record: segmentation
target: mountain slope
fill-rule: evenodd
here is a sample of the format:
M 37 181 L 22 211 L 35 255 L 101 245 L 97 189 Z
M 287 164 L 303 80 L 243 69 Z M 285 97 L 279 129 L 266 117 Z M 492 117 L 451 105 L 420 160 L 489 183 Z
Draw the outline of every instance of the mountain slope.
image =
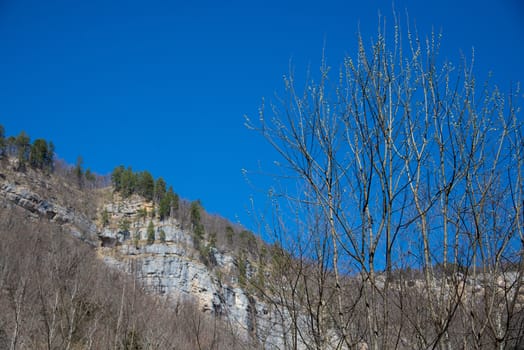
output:
M 244 348 L 249 338 L 245 330 L 245 295 L 235 286 L 227 286 L 229 305 L 224 304 L 226 299 L 218 294 L 220 282 L 196 256 L 189 234 L 178 227 L 175 220 L 161 223 L 155 218 L 151 221 L 166 231 L 166 241 L 148 244 L 139 240 L 123 239 L 111 242 L 115 247 L 103 247 L 104 240 L 122 233 L 111 224 L 123 216 L 133 221 L 133 229 L 145 232 L 147 228 L 134 221 L 135 215 L 130 209 L 134 204 L 147 205 L 145 201 L 136 197 L 114 201 L 110 188 L 82 190 L 66 178 L 32 169 L 19 172 L 14 159 L 2 159 L 0 165 L 0 348 L 64 348 L 169 349 L 174 348 L 191 349 L 200 347 L 211 348 Z M 99 217 L 103 207 L 111 211 L 112 221 L 107 227 L 101 227 Z M 235 312 L 235 323 L 228 323 L 229 318 L 215 318 L 212 313 L 225 313 L 226 309 Z M 224 266 L 234 266 L 233 258 L 218 258 Z
M 435 281 L 426 285 L 419 270 L 409 268 L 396 270 L 388 282 L 384 274 L 377 274 L 371 285 L 366 274 L 346 275 L 336 284 L 329 266 L 316 269 L 318 262 L 306 255 L 298 257 L 277 246 L 265 245 L 244 230 L 204 212 L 200 204 L 182 202 L 173 216 L 161 217 L 158 213 L 158 203 L 135 193 L 123 194 L 108 185 L 107 178 L 98 182 L 107 186 L 84 186 L 70 166 L 50 172 L 29 167 L 22 171 L 16 159 L 4 157 L 0 162 L 0 348 L 46 349 L 196 349 L 243 349 L 247 348 L 286 349 L 318 348 L 323 349 L 367 348 L 367 298 L 374 296 L 391 303 L 379 303 L 380 312 L 398 317 L 389 330 L 395 348 L 408 349 L 420 347 L 421 334 L 430 339 L 437 336 L 429 327 L 431 319 L 423 311 L 432 300 L 453 304 L 444 325 L 451 345 L 459 347 L 470 322 L 475 325 L 486 304 L 503 318 L 506 305 L 512 306 L 506 321 L 506 339 L 518 349 L 524 338 L 524 293 L 522 272 L 510 264 L 499 274 L 481 273 L 472 276 L 467 269 L 446 271 L 434 266 Z M 351 333 L 350 346 L 342 345 L 340 331 L 332 320 L 348 314 L 352 322 L 346 324 Z M 333 291 L 340 288 L 348 292 L 343 301 L 344 312 L 337 311 L 332 300 Z

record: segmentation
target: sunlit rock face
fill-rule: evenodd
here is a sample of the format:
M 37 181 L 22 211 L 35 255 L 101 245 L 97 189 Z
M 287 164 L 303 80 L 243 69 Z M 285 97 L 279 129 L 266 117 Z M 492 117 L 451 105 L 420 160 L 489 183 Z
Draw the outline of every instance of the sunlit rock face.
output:
M 69 199 L 56 193 L 56 183 L 46 182 L 57 180 L 39 178 L 34 172 L 5 175 L 0 168 L 0 206 L 24 210 L 28 219 L 44 218 L 59 225 L 76 237 L 96 248 L 99 257 L 108 265 L 135 276 L 142 286 L 153 294 L 167 299 L 175 303 L 189 300 L 195 302 L 203 312 L 215 315 L 226 320 L 239 335 L 246 338 L 255 337 L 266 348 L 278 348 L 282 343 L 282 315 L 278 315 L 255 296 L 241 288 L 237 278 L 238 264 L 237 258 L 227 253 L 211 247 L 214 262 L 213 266 L 207 266 L 201 260 L 199 251 L 194 247 L 192 231 L 182 228 L 176 219 L 159 220 L 142 214 L 153 210 L 152 204 L 137 196 L 123 199 L 111 192 L 109 188 L 100 192 L 96 214 L 87 215 L 83 208 L 75 205 L 77 199 L 83 193 L 65 185 L 62 189 Z M 154 227 L 155 241 L 147 243 L 148 227 L 151 221 Z M 246 277 L 251 277 L 256 272 L 249 261 L 245 261 Z M 104 224 L 100 218 L 102 212 L 106 212 L 108 219 Z M 160 231 L 162 231 L 165 239 L 160 240 Z M 123 221 L 127 224 L 124 230 Z
M 216 263 L 210 268 L 200 261 L 199 253 L 194 247 L 191 232 L 180 228 L 180 224 L 174 219 L 161 220 L 148 218 L 138 219 L 140 209 L 147 204 L 136 198 L 124 203 L 110 204 L 105 207 L 113 224 L 127 219 L 130 223 L 128 231 L 124 232 L 115 225 L 109 225 L 100 229 L 99 236 L 102 243 L 99 252 L 103 260 L 109 265 L 132 274 L 140 281 L 145 288 L 155 294 L 161 295 L 175 302 L 182 299 L 195 301 L 203 312 L 212 313 L 221 317 L 226 317 L 244 336 L 257 331 L 256 326 L 268 323 L 258 319 L 267 317 L 268 313 L 264 305 L 248 295 L 239 285 L 235 274 L 237 261 L 233 256 L 211 249 Z M 150 221 L 153 223 L 156 239 L 154 243 L 147 244 L 147 231 Z M 160 230 L 165 234 L 165 242 L 159 242 Z

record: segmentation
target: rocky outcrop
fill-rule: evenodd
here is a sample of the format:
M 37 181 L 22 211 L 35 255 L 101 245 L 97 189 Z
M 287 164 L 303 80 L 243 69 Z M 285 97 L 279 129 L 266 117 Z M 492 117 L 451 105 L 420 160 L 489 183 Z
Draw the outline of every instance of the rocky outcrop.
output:
M 73 208 L 63 206 L 42 196 L 33 189 L 30 183 L 23 184 L 15 182 L 11 182 L 4 176 L 0 176 L 0 202 L 6 207 L 18 207 L 25 210 L 31 218 L 44 217 L 51 221 L 64 226 L 68 228 L 73 235 L 96 246 L 96 235 L 97 231 L 96 224 L 84 215 Z
M 191 231 L 183 230 L 175 219 L 160 220 L 143 217 L 143 213 L 149 204 L 139 197 L 133 197 L 122 201 L 117 199 L 115 202 L 106 204 L 104 208 L 110 219 L 110 224 L 100 229 L 99 236 L 102 243 L 99 252 L 103 260 L 109 265 L 132 274 L 150 291 L 173 300 L 190 299 L 196 302 L 202 311 L 226 318 L 245 337 L 265 333 L 271 323 L 267 307 L 240 287 L 236 275 L 238 261 L 235 257 L 211 248 L 215 263 L 213 267 L 207 266 L 200 260 L 199 251 L 194 247 Z M 150 221 L 154 224 L 156 241 L 151 244 L 147 244 L 147 230 Z M 130 228 L 125 232 L 118 226 L 126 219 Z M 158 238 L 161 230 L 165 236 L 165 242 L 160 242 Z
M 226 313 L 234 318 L 240 324 L 249 324 L 249 314 L 247 308 L 248 298 L 242 289 L 229 284 L 223 284 L 208 267 L 186 255 L 187 250 L 175 243 L 170 242 L 166 244 L 157 243 L 137 248 L 133 245 L 123 244 L 116 247 L 107 255 L 103 256 L 104 261 L 110 265 L 134 274 L 149 291 L 175 299 L 182 298 L 190 298 L 197 301 L 202 311 L 221 315 Z
M 196 301 L 201 310 L 227 319 L 244 337 L 255 336 L 260 339 L 264 339 L 266 344 L 281 344 L 280 332 L 277 325 L 272 324 L 272 320 L 275 316 L 265 304 L 239 287 L 234 278 L 232 282 L 226 282 L 217 276 L 216 271 L 234 270 L 236 262 L 233 257 L 217 252 L 217 265 L 214 271 L 199 261 L 193 256 L 192 247 L 188 246 L 186 241 L 173 240 L 181 231 L 174 230 L 175 235 L 169 237 L 167 242 L 141 245 L 138 248 L 127 240 L 113 248 L 101 248 L 100 252 L 104 261 L 109 265 L 132 274 L 150 291 L 175 301 L 180 300 L 191 300 Z
M 11 209 L 18 208 L 25 211 L 28 219 L 46 219 L 59 225 L 73 235 L 97 247 L 99 255 L 108 265 L 135 275 L 145 288 L 151 292 L 176 301 L 189 299 L 197 303 L 202 311 L 226 318 L 246 337 L 262 332 L 262 326 L 270 324 L 270 318 L 266 306 L 239 286 L 236 276 L 238 262 L 235 257 L 211 248 L 215 263 L 213 267 L 206 266 L 200 259 L 198 250 L 193 246 L 192 232 L 182 229 L 179 223 L 173 219 L 161 221 L 155 218 L 145 217 L 140 212 L 151 212 L 154 206 L 136 195 L 123 200 L 117 196 L 109 198 L 99 211 L 106 210 L 109 216 L 109 224 L 102 227 L 101 223 L 87 217 L 76 208 L 64 205 L 54 196 L 50 198 L 46 191 L 51 185 L 33 173 L 13 173 L 5 176 L 0 170 L 0 205 Z M 147 244 L 147 227 L 151 219 L 154 225 L 157 240 L 152 244 Z M 124 220 L 128 222 L 129 227 L 124 231 L 120 225 Z M 166 237 L 164 242 L 158 241 L 161 229 Z
M 194 248 L 192 233 L 182 228 L 179 222 L 173 219 L 162 221 L 143 214 L 154 211 L 153 205 L 137 195 L 123 200 L 109 191 L 101 192 L 107 194 L 99 209 L 97 218 L 88 217 L 76 205 L 74 200 L 71 205 L 64 204 L 56 187 L 60 179 L 42 176 L 31 170 L 26 173 L 9 172 L 5 174 L 0 170 L 0 206 L 10 209 L 18 208 L 24 211 L 28 219 L 45 219 L 60 225 L 64 230 L 96 247 L 100 258 L 110 266 L 134 275 L 146 289 L 153 293 L 177 302 L 181 300 L 191 300 L 197 303 L 202 311 L 223 318 L 244 338 L 253 337 L 263 340 L 267 348 L 272 348 L 281 343 L 282 332 L 271 320 L 277 317 L 265 304 L 241 287 L 237 279 L 238 263 L 237 258 L 229 254 L 210 247 L 214 265 L 209 267 L 201 261 L 199 250 Z M 154 224 L 156 240 L 151 244 L 147 244 L 147 230 L 150 220 Z M 255 272 L 255 268 L 248 261 L 243 261 L 248 279 Z M 83 192 L 70 187 L 69 197 L 81 196 Z M 104 210 L 108 216 L 108 223 L 102 226 L 100 216 Z M 61 192 L 67 189 L 67 184 L 59 184 Z M 164 239 L 160 241 L 160 231 L 163 231 Z M 209 244 L 203 240 L 200 244 Z

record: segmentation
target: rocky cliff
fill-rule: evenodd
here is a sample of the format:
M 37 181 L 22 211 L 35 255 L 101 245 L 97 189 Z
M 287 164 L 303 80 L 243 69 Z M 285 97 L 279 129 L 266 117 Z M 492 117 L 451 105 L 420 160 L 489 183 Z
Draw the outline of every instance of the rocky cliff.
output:
M 92 245 L 98 251 L 98 255 L 107 265 L 134 275 L 147 290 L 175 303 L 190 300 L 197 303 L 202 312 L 215 315 L 225 320 L 244 338 L 255 337 L 265 343 L 267 348 L 280 342 L 271 322 L 272 314 L 268 307 L 241 287 L 238 280 L 238 258 L 226 252 L 221 252 L 212 246 L 209 250 L 214 262 L 213 266 L 206 265 L 201 259 L 199 250 L 195 248 L 191 230 L 183 229 L 179 222 L 172 218 L 162 220 L 142 214 L 153 211 L 152 204 L 137 195 L 124 199 L 112 193 L 112 189 L 92 190 L 93 198 L 85 199 L 86 193 L 55 177 L 45 175 L 35 171 L 17 172 L 5 165 L 0 171 L 0 205 L 9 208 L 20 208 L 25 211 L 27 220 L 43 218 L 60 225 L 76 237 Z M 148 226 L 154 226 L 154 241 L 148 240 Z M 247 260 L 247 275 L 255 274 L 255 268 Z M 104 223 L 100 218 L 104 211 L 107 219 Z M 205 241 L 200 244 L 209 245 Z
M 56 177 L 48 176 L 40 172 L 29 169 L 25 172 L 13 171 L 17 166 L 13 160 L 4 160 L 0 170 L 0 202 L 2 206 L 10 208 L 15 206 L 25 210 L 27 219 L 44 217 L 52 222 L 62 225 L 75 236 L 93 245 L 98 245 L 97 228 L 94 218 L 94 211 L 91 205 L 86 205 L 86 198 L 82 192 Z
M 113 202 L 107 203 L 102 210 L 106 210 L 109 215 L 109 224 L 98 231 L 101 243 L 99 254 L 106 263 L 136 276 L 148 290 L 172 299 L 189 298 L 195 300 L 203 312 L 209 312 L 219 315 L 225 315 L 241 329 L 247 332 L 251 330 L 254 323 L 253 306 L 247 294 L 239 287 L 235 276 L 237 263 L 236 258 L 213 249 L 212 253 L 217 264 L 211 269 L 199 260 L 199 252 L 194 246 L 190 231 L 182 230 L 177 220 L 171 218 L 161 221 L 156 218 L 142 218 L 140 212 L 150 204 L 137 196 L 125 200 L 117 199 Z M 155 235 L 155 242 L 148 242 L 148 225 L 153 224 Z M 119 224 L 126 219 L 129 224 L 129 229 L 123 231 Z M 158 238 L 162 230 L 165 237 L 161 242 Z

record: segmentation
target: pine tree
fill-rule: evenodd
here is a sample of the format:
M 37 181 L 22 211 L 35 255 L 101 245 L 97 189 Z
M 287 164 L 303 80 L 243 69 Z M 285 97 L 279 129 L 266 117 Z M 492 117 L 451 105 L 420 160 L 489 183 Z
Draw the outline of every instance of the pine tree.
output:
M 82 188 L 83 186 L 84 181 L 83 164 L 83 160 L 82 156 L 78 156 L 77 159 L 76 164 L 74 169 L 74 173 L 79 187 Z
M 11 156 L 16 156 L 17 154 L 16 137 L 15 137 L 11 135 L 12 136 L 10 136 L 6 138 L 6 155 Z
M 204 237 L 205 232 L 203 226 L 201 222 L 201 204 L 198 200 L 191 203 L 190 214 L 190 219 L 192 227 L 193 233 L 193 242 L 196 249 L 200 249 L 200 245 L 201 241 Z
M 149 244 L 153 244 L 155 240 L 155 230 L 154 225 L 152 221 L 150 221 L 147 230 L 147 243 Z
M 236 262 L 237 262 L 238 276 L 238 282 L 241 287 L 245 287 L 246 286 L 247 276 L 247 269 L 246 258 L 245 254 L 242 250 L 237 257 Z
M 166 185 L 165 180 L 161 177 L 159 177 L 155 183 L 154 198 L 155 203 L 159 204 L 163 197 L 165 196 L 166 192 Z
M 166 195 L 161 199 L 159 204 L 158 213 L 160 220 L 164 220 L 165 218 L 169 216 L 170 212 L 170 205 L 171 205 L 169 197 Z
M 160 229 L 159 232 L 159 240 L 163 243 L 167 242 L 166 241 L 166 234 L 164 230 L 162 229 Z
M 191 203 L 190 214 L 190 219 L 192 226 L 193 230 L 195 227 L 199 226 L 201 221 L 201 215 L 200 211 L 201 209 L 200 200 L 199 202 L 198 200 Z
M 121 189 L 120 191 L 123 197 L 128 197 L 132 195 L 132 194 L 136 192 L 136 176 L 133 171 L 131 167 L 129 167 L 123 171 L 121 178 Z
M 125 169 L 123 165 L 119 165 L 121 166 L 116 166 L 111 175 L 112 184 L 115 192 L 120 192 L 122 188 L 122 176 Z
M 54 159 L 55 147 L 52 141 L 49 141 L 48 146 L 48 151 L 46 155 L 45 162 L 45 166 L 47 171 L 52 172 L 54 171 Z
M 149 201 L 153 200 L 155 185 L 155 183 L 152 175 L 147 171 L 143 171 L 137 175 L 137 180 L 138 194 L 139 194 Z
M 170 208 L 169 213 L 169 217 L 174 217 L 175 213 L 179 208 L 179 197 L 178 195 L 174 193 L 172 186 L 170 186 L 166 195 L 168 198 Z
M 17 152 L 18 164 L 19 170 L 25 170 L 26 163 L 28 162 L 30 149 L 30 140 L 29 136 L 24 132 L 26 131 L 21 131 L 20 133 L 14 141 L 15 141 L 15 145 Z
M 49 152 L 47 142 L 42 139 L 36 139 L 31 146 L 29 158 L 29 163 L 32 168 L 39 169 L 43 169 L 47 168 L 47 162 L 49 158 L 48 153 Z

